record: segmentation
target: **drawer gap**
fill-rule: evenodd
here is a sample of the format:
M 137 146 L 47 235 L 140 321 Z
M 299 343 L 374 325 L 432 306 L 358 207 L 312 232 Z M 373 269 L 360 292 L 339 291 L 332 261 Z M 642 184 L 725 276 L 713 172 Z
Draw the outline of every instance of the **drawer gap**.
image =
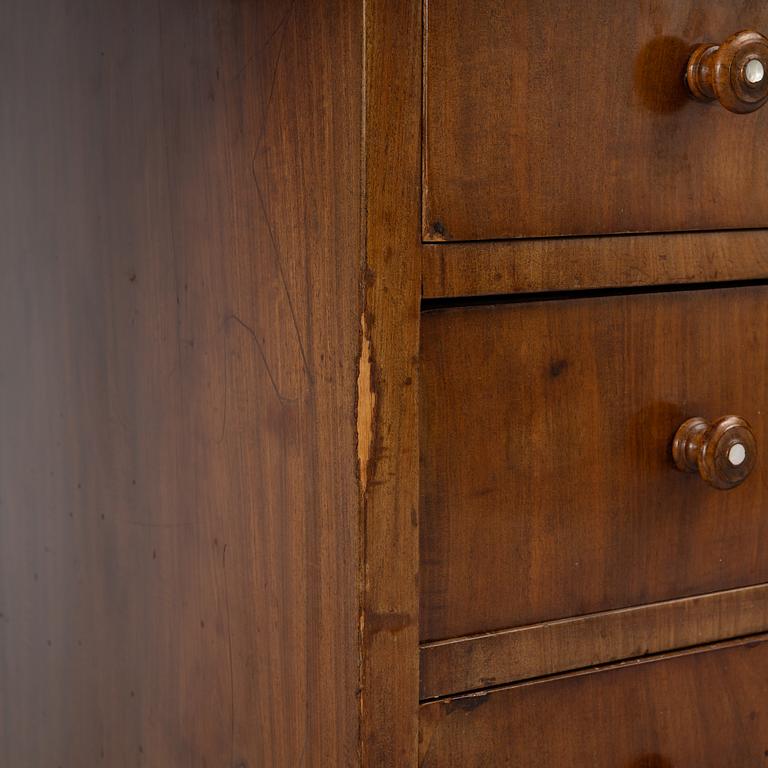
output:
M 653 285 L 630 287 L 622 287 L 531 292 L 469 296 L 425 297 L 421 299 L 421 311 L 427 312 L 451 309 L 567 300 L 577 300 L 626 296 L 716 290 L 732 288 L 759 287 L 768 285 L 768 277 L 717 282 Z
M 768 631 L 768 583 L 754 586 L 576 617 L 507 630 L 442 641 L 424 643 L 420 649 L 421 676 L 420 697 L 422 701 L 495 688 L 517 682 L 542 678 L 586 668 L 654 656 L 722 641 L 751 636 Z

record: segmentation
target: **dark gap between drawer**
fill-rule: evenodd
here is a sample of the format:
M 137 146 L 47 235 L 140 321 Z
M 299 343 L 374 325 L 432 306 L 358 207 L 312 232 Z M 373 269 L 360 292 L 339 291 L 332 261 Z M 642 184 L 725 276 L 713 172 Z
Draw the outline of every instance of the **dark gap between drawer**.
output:
M 672 293 L 727 289 L 733 288 L 768 286 L 768 278 L 731 281 L 657 285 L 612 288 L 561 290 L 557 291 L 441 298 L 422 298 L 421 303 L 421 311 L 426 312 L 465 307 L 500 305 L 553 301 L 574 300 L 618 296 L 625 296 L 664 293 Z
M 768 632 L 758 632 L 730 637 L 716 642 L 707 642 L 696 645 L 685 646 L 649 654 L 625 658 L 603 664 L 596 664 L 555 672 L 540 676 L 508 681 L 483 687 L 456 691 L 442 695 L 420 699 L 419 704 L 430 704 L 453 699 L 488 694 L 507 689 L 592 673 L 597 673 L 630 666 L 656 662 L 677 657 L 720 649 L 747 643 L 759 643 L 768 641 Z
M 768 227 L 762 226 L 752 226 L 750 227 L 698 228 L 694 229 L 680 228 L 665 230 L 598 232 L 587 234 L 537 235 L 515 237 L 503 236 L 468 239 L 432 240 L 422 238 L 422 245 L 427 248 L 445 249 L 454 246 L 460 247 L 473 246 L 481 247 L 490 244 L 505 244 L 512 245 L 530 242 L 596 240 L 630 238 L 642 237 L 653 238 L 658 236 L 725 234 L 767 231 Z

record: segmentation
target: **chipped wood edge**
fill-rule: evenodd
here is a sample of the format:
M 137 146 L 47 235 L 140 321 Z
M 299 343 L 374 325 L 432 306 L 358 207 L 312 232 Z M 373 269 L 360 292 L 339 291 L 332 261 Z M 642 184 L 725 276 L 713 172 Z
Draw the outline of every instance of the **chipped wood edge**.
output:
M 362 287 L 363 297 L 358 374 L 357 432 L 363 547 L 363 562 L 360 624 L 361 659 L 360 698 L 360 764 L 366 768 L 415 768 L 418 762 L 419 662 L 418 611 L 418 445 L 417 374 L 421 289 L 421 126 L 422 2 L 414 0 L 365 0 L 364 143 L 363 223 L 365 243 Z
M 369 473 L 369 465 L 372 459 L 375 436 L 376 414 L 376 396 L 373 379 L 373 365 L 371 343 L 366 316 L 364 312 L 361 316 L 360 339 L 360 353 L 358 367 L 357 424 L 357 437 L 360 495 L 363 502 L 365 498 L 367 489 Z

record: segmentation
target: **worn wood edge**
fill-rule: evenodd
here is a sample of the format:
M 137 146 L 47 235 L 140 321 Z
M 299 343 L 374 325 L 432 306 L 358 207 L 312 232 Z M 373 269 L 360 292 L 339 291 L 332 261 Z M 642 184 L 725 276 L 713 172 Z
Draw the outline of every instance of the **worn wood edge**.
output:
M 761 633 L 746 637 L 741 637 L 642 658 L 627 660 L 595 667 L 573 671 L 533 680 L 528 680 L 493 689 L 462 694 L 426 702 L 421 705 L 419 715 L 419 765 L 421 765 L 428 752 L 433 738 L 443 720 L 457 705 L 469 711 L 479 705 L 490 696 L 502 696 L 520 689 L 557 682 L 561 680 L 578 678 L 635 667 L 662 663 L 676 659 L 702 654 L 722 652 L 742 647 L 753 647 L 768 641 L 768 633 Z
M 419 655 L 418 608 L 418 534 L 418 393 L 417 370 L 419 343 L 421 255 L 420 206 L 422 4 L 411 0 L 366 0 L 365 7 L 364 56 L 364 188 L 363 211 L 365 247 L 363 271 L 357 423 L 360 494 L 362 510 L 363 564 L 360 622 L 361 662 L 360 690 L 360 764 L 369 768 L 415 768 L 418 759 Z
M 667 601 L 654 604 L 603 612 L 491 633 L 423 644 L 420 651 L 421 663 L 420 698 L 425 700 L 591 666 L 604 664 L 768 631 L 768 583 L 710 594 Z
M 422 93 L 420 109 L 421 117 L 420 155 L 419 163 L 421 178 L 421 188 L 419 206 L 421 237 L 423 242 L 429 242 L 431 233 L 428 228 L 429 215 L 427 202 L 429 186 L 428 165 L 426 161 L 428 148 L 427 144 L 428 136 L 427 128 L 429 119 L 427 102 L 428 84 L 428 69 L 426 65 L 428 48 L 429 24 L 429 0 L 421 0 L 422 4 L 422 62 L 421 81 Z
M 424 298 L 443 298 L 535 292 L 760 279 L 768 276 L 768 230 L 740 230 L 735 231 L 658 234 L 444 244 L 422 244 L 422 292 Z
M 365 651 L 366 639 L 365 615 L 366 611 L 366 526 L 365 521 L 368 472 L 375 436 L 376 400 L 372 370 L 371 346 L 364 305 L 364 289 L 363 292 L 363 308 L 360 320 L 360 349 L 358 361 L 358 373 L 356 411 L 356 436 L 358 465 L 359 500 L 360 504 L 359 533 L 361 559 L 359 564 L 358 605 L 358 661 L 359 665 L 358 684 L 359 727 L 358 764 L 362 766 L 364 749 L 362 725 L 366 717 L 366 700 L 363 695 L 366 677 Z

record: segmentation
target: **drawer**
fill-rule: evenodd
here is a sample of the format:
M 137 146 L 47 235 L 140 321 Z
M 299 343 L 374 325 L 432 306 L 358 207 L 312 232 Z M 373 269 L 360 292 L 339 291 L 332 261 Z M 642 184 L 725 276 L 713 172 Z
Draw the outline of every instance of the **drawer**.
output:
M 426 241 L 456 241 L 614 233 L 760 228 L 768 226 L 768 157 L 764 138 L 768 133 L 768 108 L 749 114 L 732 114 L 717 103 L 705 104 L 689 98 L 684 76 L 690 53 L 697 43 L 721 43 L 738 31 L 752 29 L 768 35 L 768 6 L 763 2 L 598 0 L 575 4 L 552 0 L 428 0 L 425 70 L 424 237 Z
M 420 454 L 421 640 L 434 641 L 768 582 L 768 505 L 765 439 L 768 371 L 768 286 L 634 294 L 524 302 L 434 310 L 423 313 L 420 385 Z M 670 445 L 679 427 L 693 416 L 712 420 L 727 414 L 736 414 L 751 425 L 757 458 L 750 476 L 728 491 L 705 483 L 708 463 L 690 474 L 675 468 Z M 708 456 L 721 455 L 725 444 L 710 437 Z
M 545 681 L 422 705 L 420 721 L 420 768 L 485 768 L 489 766 L 589 768 L 744 768 L 765 765 L 768 760 L 768 700 L 765 695 L 768 672 L 768 644 L 763 640 L 736 644 Z

